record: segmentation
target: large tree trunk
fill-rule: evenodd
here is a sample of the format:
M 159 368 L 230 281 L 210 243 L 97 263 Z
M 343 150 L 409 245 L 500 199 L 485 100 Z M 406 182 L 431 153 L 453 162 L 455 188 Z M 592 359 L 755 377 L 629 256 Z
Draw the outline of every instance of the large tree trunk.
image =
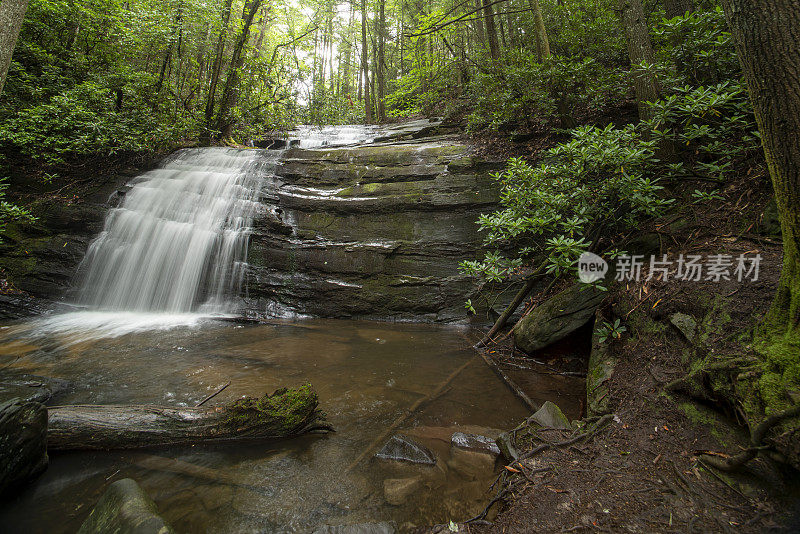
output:
M 318 408 L 318 395 L 308 386 L 289 390 L 283 389 L 261 398 L 244 398 L 223 407 L 181 408 L 146 405 L 81 405 L 52 407 L 48 409 L 47 445 L 49 450 L 95 450 L 124 449 L 225 440 L 278 438 L 297 435 L 317 428 L 328 429 Z
M 642 5 L 642 0 L 618 0 L 621 15 L 627 42 L 627 47 L 632 68 L 636 69 L 639 64 L 646 63 L 652 65 L 654 61 L 654 54 Z M 633 78 L 640 119 L 645 121 L 651 117 L 649 106 L 645 103 L 657 100 L 660 94 L 658 83 L 654 74 L 638 72 Z
M 766 319 L 767 333 L 773 336 L 786 336 L 786 341 L 798 343 L 800 333 L 800 0 L 722 0 L 727 21 L 735 42 L 753 105 L 773 185 L 782 227 L 784 256 L 780 283 L 771 309 Z M 792 357 L 797 361 L 798 355 L 795 351 Z
M 666 17 L 670 19 L 675 17 L 682 16 L 693 11 L 692 0 L 664 0 L 664 4 Z
M 2 93 L 7 73 L 11 63 L 13 52 L 15 47 L 28 5 L 28 0 L 2 0 L 0 3 L 0 95 Z
M 485 28 L 487 36 L 491 59 L 495 60 L 499 59 L 499 48 L 493 10 L 491 4 L 490 0 L 482 0 L 484 14 Z

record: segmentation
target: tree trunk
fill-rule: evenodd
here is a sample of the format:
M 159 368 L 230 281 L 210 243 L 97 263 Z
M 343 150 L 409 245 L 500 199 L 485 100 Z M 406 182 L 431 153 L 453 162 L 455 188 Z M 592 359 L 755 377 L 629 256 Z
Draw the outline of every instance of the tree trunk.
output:
M 244 398 L 222 407 L 181 408 L 147 405 L 85 405 L 48 407 L 48 423 L 47 446 L 49 450 L 97 450 L 124 449 L 226 440 L 278 438 L 297 435 L 316 429 L 331 429 L 324 424 L 316 393 L 308 385 L 294 390 L 283 389 L 261 398 Z
M 669 19 L 680 16 L 683 16 L 689 13 L 693 12 L 692 0 L 664 0 L 664 4 L 666 16 Z
M 618 0 L 627 43 L 627 47 L 632 68 L 634 70 L 643 63 L 654 64 L 654 53 L 642 5 L 642 0 Z M 633 79 L 640 120 L 648 120 L 651 115 L 647 102 L 658 100 L 660 90 L 654 74 L 639 72 L 633 75 Z
M 369 125 L 372 121 L 372 112 L 370 92 L 369 73 L 367 31 L 367 21 L 366 0 L 362 0 L 361 4 L 362 40 L 362 57 L 363 81 L 364 91 L 365 113 L 365 123 Z
M 784 256 L 780 283 L 770 311 L 766 318 L 767 335 L 785 336 L 787 341 L 797 343 L 800 332 L 800 134 L 800 26 L 800 0 L 722 0 L 728 25 L 734 38 L 753 105 L 774 189 L 782 228 Z M 796 346 L 792 355 L 796 363 L 798 357 Z
M 528 0 L 534 17 L 537 59 L 539 63 L 550 57 L 551 53 L 548 36 L 546 30 L 539 0 Z
M 209 91 L 207 97 L 204 117 L 205 115 L 206 130 L 201 137 L 201 144 L 206 145 L 210 144 L 211 140 L 212 118 L 213 119 L 216 90 L 219 80 L 224 52 L 225 42 L 227 36 L 231 10 L 232 6 L 232 0 L 226 0 L 222 15 L 222 24 L 219 35 L 215 53 L 215 57 L 211 72 Z
M 28 5 L 28 0 L 2 0 L 0 3 L 0 95 L 2 92 L 7 74 L 11 63 L 13 52 L 15 47 Z
M 490 0 L 482 0 L 483 6 L 485 26 L 491 58 L 495 60 L 499 59 L 499 47 L 497 37 L 497 32 L 495 26 L 493 10 L 491 5 Z
M 385 122 L 385 106 L 384 102 L 385 94 L 385 72 L 386 68 L 385 61 L 385 36 L 386 32 L 385 11 L 385 0 L 379 0 L 379 7 L 378 46 L 377 71 L 376 70 L 378 88 L 377 101 L 377 113 L 379 122 Z
M 234 47 L 218 112 L 216 124 L 221 138 L 229 137 L 232 133 L 233 119 L 229 114 L 236 104 L 236 91 L 239 80 L 238 73 L 244 62 L 243 51 L 249 36 L 249 31 L 256 13 L 261 5 L 261 0 L 252 0 L 244 4 L 242 17 L 243 25 L 240 34 Z

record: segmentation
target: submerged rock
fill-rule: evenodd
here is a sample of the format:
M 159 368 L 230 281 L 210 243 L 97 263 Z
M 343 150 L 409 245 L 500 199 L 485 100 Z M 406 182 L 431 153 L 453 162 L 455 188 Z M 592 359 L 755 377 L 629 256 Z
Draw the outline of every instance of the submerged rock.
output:
M 387 502 L 392 505 L 397 506 L 404 504 L 411 495 L 418 490 L 421 484 L 421 477 L 410 477 L 412 478 L 392 479 L 388 479 L 384 480 L 384 496 Z
M 575 285 L 561 292 L 533 310 L 519 321 L 512 331 L 516 345 L 527 353 L 532 353 L 566 337 L 583 326 L 593 318 L 596 311 L 605 297 L 605 292 L 592 288 L 583 288 L 579 285 Z
M 47 411 L 42 403 L 15 398 L 0 403 L 0 495 L 6 495 L 11 491 L 42 472 L 49 463 L 46 449 L 47 425 Z
M 313 534 L 393 534 L 397 531 L 392 524 L 387 522 L 380 522 L 376 523 L 364 523 L 348 525 L 325 525 L 315 530 Z
M 397 434 L 392 437 L 380 450 L 375 457 L 388 460 L 401 461 L 427 465 L 436 465 L 436 459 L 433 453 L 428 449 L 405 436 Z
M 451 445 L 460 448 L 495 455 L 499 455 L 500 451 L 494 439 L 485 436 L 474 434 L 469 434 L 461 432 L 454 432 L 451 437 Z
M 495 456 L 483 452 L 479 452 L 458 448 L 451 449 L 451 456 L 447 462 L 448 468 L 456 472 L 461 476 L 467 479 L 478 480 L 484 477 L 491 476 L 495 465 Z
M 568 419 L 563 413 L 559 407 L 550 401 L 546 401 L 539 410 L 532 415 L 531 420 L 544 427 L 557 429 L 568 430 L 572 428 L 572 426 Z
M 157 507 L 152 500 L 134 480 L 128 478 L 116 481 L 109 486 L 78 531 L 79 534 L 174 534 L 172 528 L 160 517 Z
M 69 382 L 59 379 L 19 373 L 4 373 L 0 378 L 0 402 L 14 398 L 18 398 L 24 401 L 33 401 L 45 404 L 53 397 L 67 390 L 69 386 Z

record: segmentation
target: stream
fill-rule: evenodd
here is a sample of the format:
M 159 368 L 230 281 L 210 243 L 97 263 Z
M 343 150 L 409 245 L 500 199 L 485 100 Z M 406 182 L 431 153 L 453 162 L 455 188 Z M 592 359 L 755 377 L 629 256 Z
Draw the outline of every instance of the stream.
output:
M 391 521 L 400 530 L 473 517 L 492 497 L 489 487 L 502 466 L 492 456 L 450 447 L 451 434 L 458 431 L 493 436 L 518 424 L 530 412 L 471 349 L 479 334 L 467 326 L 357 320 L 276 318 L 261 324 L 232 322 L 247 273 L 248 237 L 260 208 L 258 198 L 278 157 L 274 151 L 195 149 L 178 152 L 160 168 L 135 178 L 118 206 L 110 210 L 102 233 L 93 242 L 79 268 L 71 300 L 81 306 L 78 311 L 41 317 L 0 327 L 0 361 L 4 372 L 22 372 L 65 380 L 53 404 L 155 404 L 192 407 L 230 381 L 230 385 L 209 403 L 213 405 L 310 383 L 336 432 L 271 442 L 224 443 L 130 451 L 51 453 L 49 469 L 15 498 L 0 505 L 0 522 L 8 532 L 75 532 L 111 481 L 133 477 L 157 503 L 163 518 L 179 532 L 311 532 L 320 526 Z M 437 465 L 423 466 L 374 458 L 374 450 L 350 470 L 349 466 L 399 417 L 466 363 L 470 362 L 443 393 L 412 414 L 398 430 L 433 451 Z M 576 382 L 559 376 L 532 374 L 533 400 L 560 402 L 568 416 L 578 417 Z M 305 133 L 307 148 L 369 141 L 381 132 L 355 128 Z M 415 489 L 398 501 L 391 480 L 411 483 Z

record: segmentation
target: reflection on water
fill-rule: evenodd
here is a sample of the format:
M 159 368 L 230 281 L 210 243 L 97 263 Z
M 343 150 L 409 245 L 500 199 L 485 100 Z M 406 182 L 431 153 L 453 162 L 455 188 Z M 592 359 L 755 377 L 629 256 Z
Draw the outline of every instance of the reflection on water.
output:
M 258 395 L 283 387 L 311 382 L 319 393 L 322 406 L 338 432 L 325 436 L 306 436 L 286 441 L 95 453 L 52 454 L 49 470 L 15 500 L 0 508 L 0 522 L 17 531 L 74 532 L 110 481 L 129 476 L 137 480 L 155 500 L 166 519 L 180 532 L 304 532 L 322 524 L 390 520 L 405 527 L 462 519 L 483 509 L 495 465 L 449 448 L 450 433 L 474 427 L 509 428 L 528 412 L 469 348 L 468 331 L 460 328 L 319 320 L 270 325 L 237 325 L 196 318 L 172 329 L 122 331 L 120 316 L 108 320 L 117 325 L 105 338 L 86 335 L 99 321 L 93 321 L 90 328 L 77 328 L 91 313 L 50 320 L 51 329 L 22 325 L 1 330 L 0 358 L 14 369 L 71 381 L 70 389 L 56 403 L 151 403 L 191 406 L 230 380 L 232 384 L 211 402 L 225 403 L 243 395 Z M 447 392 L 409 419 L 404 427 L 439 456 L 436 467 L 421 467 L 369 459 L 348 474 L 347 466 L 406 409 L 437 386 L 468 359 L 470 363 Z M 392 506 L 385 501 L 384 479 L 418 478 L 418 488 L 404 504 Z M 76 329 L 51 327 L 72 323 Z

